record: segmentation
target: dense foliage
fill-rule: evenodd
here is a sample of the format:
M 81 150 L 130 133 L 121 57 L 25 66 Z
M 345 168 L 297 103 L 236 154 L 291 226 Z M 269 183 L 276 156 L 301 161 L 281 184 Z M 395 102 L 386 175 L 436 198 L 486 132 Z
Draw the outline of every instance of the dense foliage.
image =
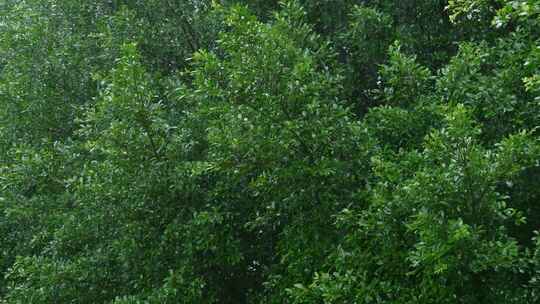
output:
M 379 0 L 270 1 L 148 0 L 2 0 L 0 8 L 0 303 L 108 303 L 112 304 L 159 303 L 346 304 L 540 303 L 540 2 L 536 0 L 435 0 L 401 1 Z

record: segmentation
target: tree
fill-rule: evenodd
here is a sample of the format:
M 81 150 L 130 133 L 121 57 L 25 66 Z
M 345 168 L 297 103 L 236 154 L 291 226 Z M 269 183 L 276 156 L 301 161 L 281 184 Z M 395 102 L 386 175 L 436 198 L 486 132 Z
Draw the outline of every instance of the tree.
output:
M 539 224 L 540 141 L 538 136 L 540 80 L 539 22 L 540 8 L 536 1 L 482 1 L 472 0 L 403 2 L 387 1 L 52 1 L 2 1 L 0 15 L 0 303 L 258 303 L 535 303 L 539 301 L 540 261 Z

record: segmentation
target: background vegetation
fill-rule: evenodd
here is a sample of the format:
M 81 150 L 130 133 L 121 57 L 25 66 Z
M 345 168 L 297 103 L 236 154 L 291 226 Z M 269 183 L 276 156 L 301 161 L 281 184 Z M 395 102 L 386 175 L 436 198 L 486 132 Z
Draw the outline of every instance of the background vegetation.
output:
M 361 0 L 288 1 L 122 0 L 3 0 L 0 4 L 0 303 L 109 303 L 113 304 L 158 303 L 255 303 L 259 304 L 348 303 L 438 304 L 451 303 L 540 303 L 540 64 L 540 3 L 536 0 L 419 0 L 415 1 Z

